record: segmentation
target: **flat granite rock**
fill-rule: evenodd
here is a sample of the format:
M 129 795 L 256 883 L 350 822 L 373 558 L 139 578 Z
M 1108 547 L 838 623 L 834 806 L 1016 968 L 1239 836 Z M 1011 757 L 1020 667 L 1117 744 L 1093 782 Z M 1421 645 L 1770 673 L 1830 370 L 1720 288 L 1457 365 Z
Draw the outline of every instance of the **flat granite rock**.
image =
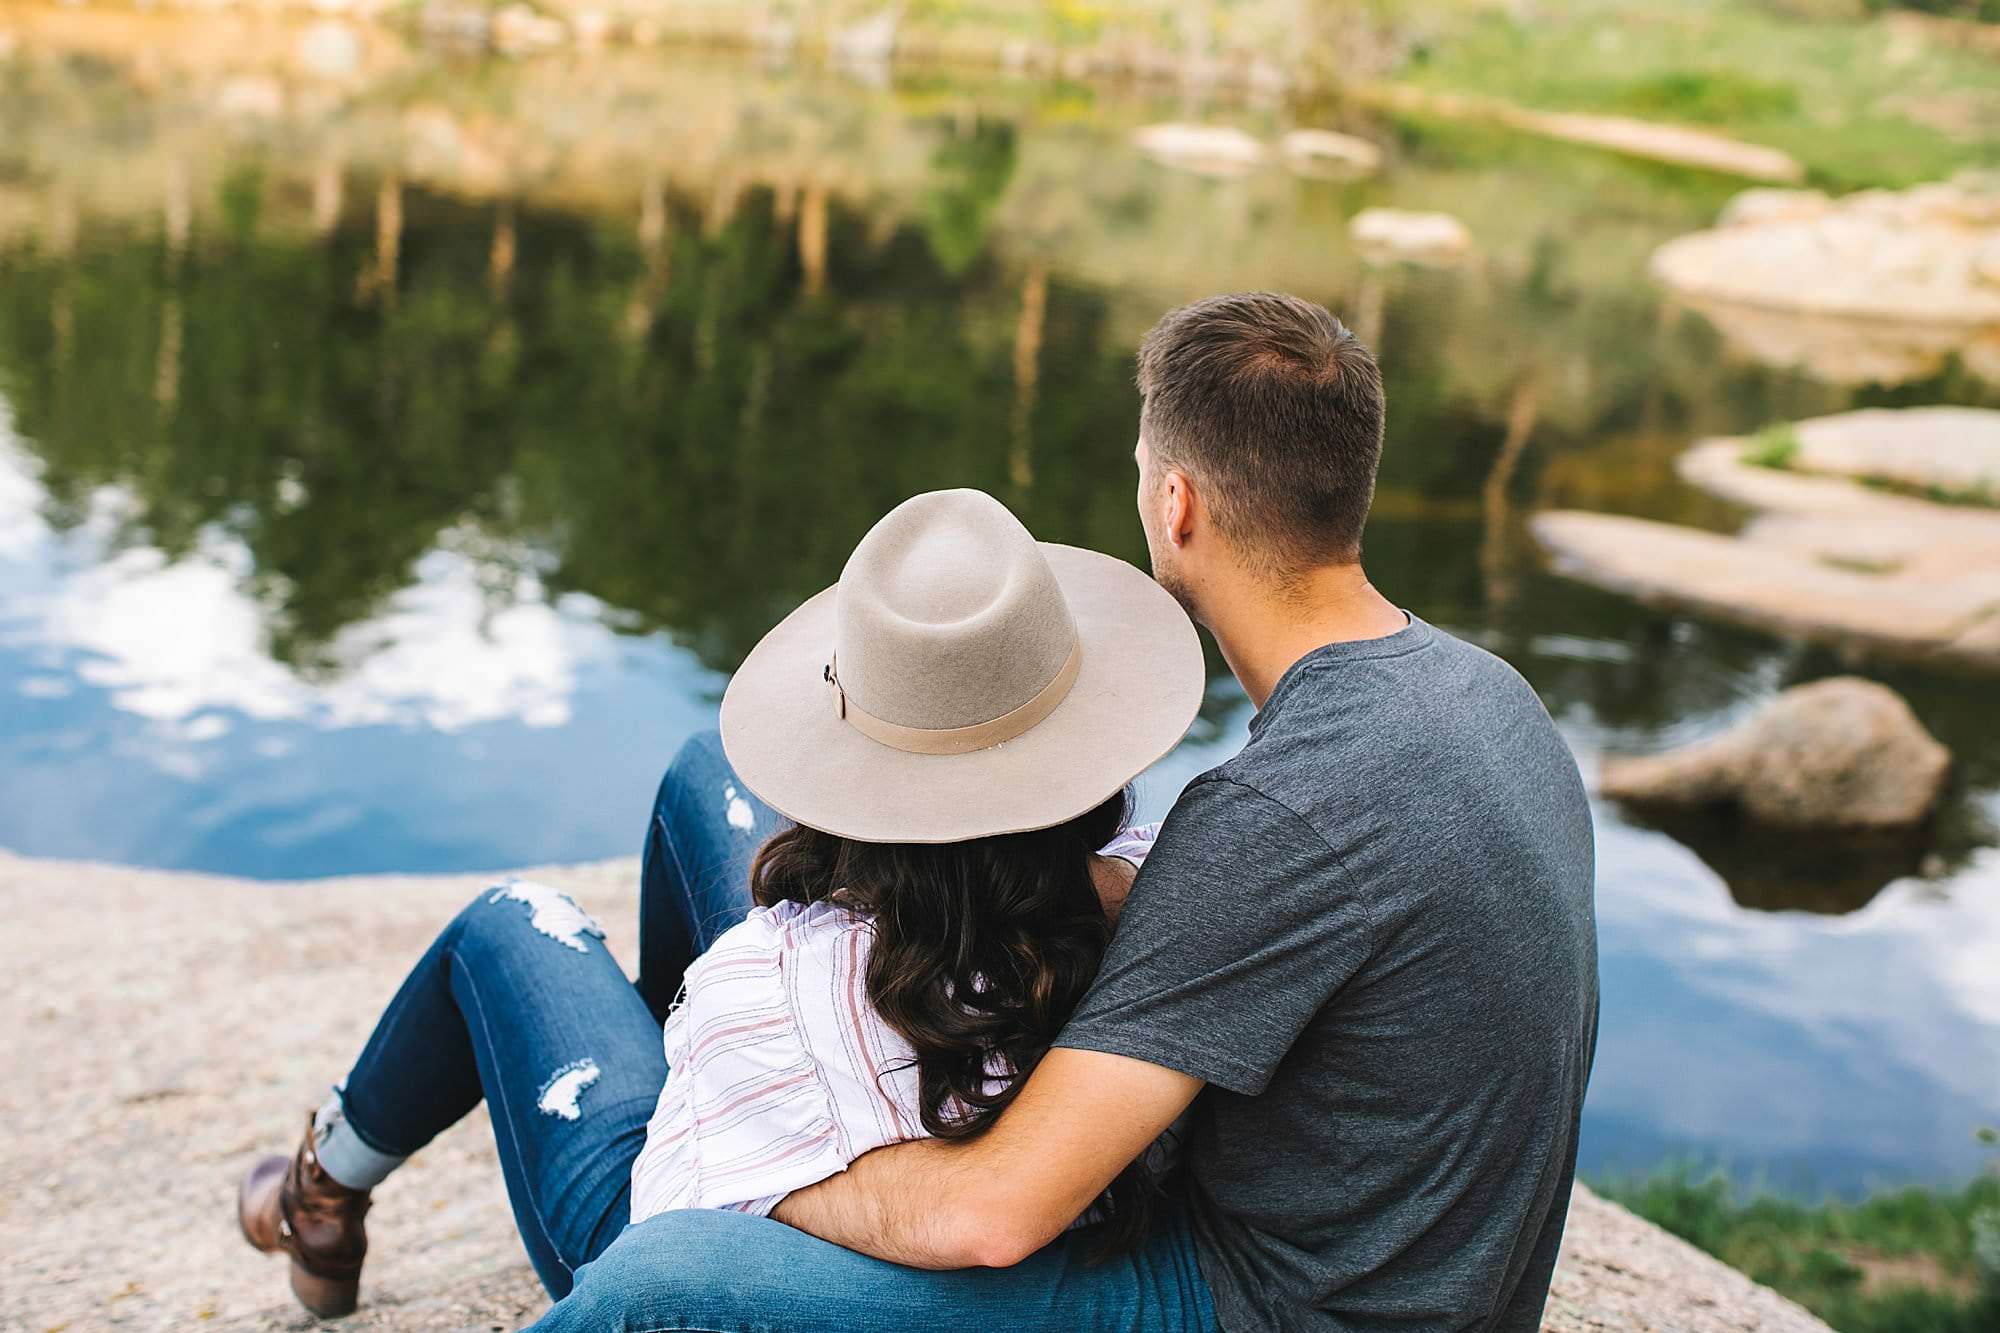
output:
M 1621 515 L 1555 510 L 1535 516 L 1530 527 L 1560 573 L 1637 598 L 1853 650 L 2000 671 L 2000 509 L 1989 503 L 1942 503 L 1881 488 L 1881 483 L 2000 497 L 2000 411 L 1967 407 L 1858 411 L 1796 423 L 1790 459 L 1780 468 L 1752 462 L 1763 445 L 1737 437 L 1701 442 L 1681 457 L 1678 470 L 1689 483 L 1753 512 L 1737 534 L 1718 533 Z
M 307 1113 L 357 1052 L 374 1018 L 443 921 L 503 876 L 373 877 L 279 884 L 0 856 L 0 1023 L 8 1034 L 10 1076 L 0 1088 L 0 1250 L 9 1263 L 0 1291 L 0 1329 L 308 1329 L 490 1330 L 519 1328 L 547 1305 L 516 1236 L 483 1110 L 443 1136 L 378 1190 L 360 1312 L 334 1325 L 319 1325 L 291 1302 L 282 1261 L 249 1250 L 238 1233 L 232 1205 L 237 1177 L 254 1155 L 293 1148 Z M 1623 1210 L 1579 1189 L 1544 1327 L 1551 1330 L 1676 1330 L 1687 1333 L 1827 1333 L 1811 1315 Z M 627 860 L 527 872 L 572 894 L 607 927 L 609 945 L 629 970 L 635 959 L 637 862 Z
M 1717 326 L 1732 349 L 1766 365 L 1806 368 L 1817 378 L 1845 384 L 1902 383 L 1934 373 L 1954 355 L 1968 371 L 1987 379 L 2000 378 L 2000 177 L 1970 173 L 1954 181 L 1920 185 L 1900 192 L 1866 190 L 1832 200 L 1818 191 L 1753 189 L 1730 203 L 1715 227 L 1669 240 L 1651 256 L 1651 274 L 1676 297 Z

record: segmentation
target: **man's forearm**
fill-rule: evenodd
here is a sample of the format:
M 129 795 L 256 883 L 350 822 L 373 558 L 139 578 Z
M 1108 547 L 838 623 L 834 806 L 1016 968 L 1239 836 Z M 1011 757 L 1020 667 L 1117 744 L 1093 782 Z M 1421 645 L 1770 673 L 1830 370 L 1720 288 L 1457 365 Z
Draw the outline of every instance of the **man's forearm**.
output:
M 953 1269 L 983 1266 L 1003 1267 L 1019 1261 L 1046 1240 L 1034 1226 L 1024 1229 L 989 1202 L 992 1173 L 980 1171 L 972 1145 L 925 1140 L 884 1147 L 855 1160 L 846 1172 L 789 1195 L 772 1214 L 777 1220 L 846 1248 L 892 1262 L 925 1269 Z
M 1195 1077 L 1122 1056 L 1056 1047 L 1041 1061 L 1021 1093 L 991 1128 L 968 1142 L 921 1140 L 880 1148 L 854 1161 L 846 1171 L 791 1195 L 774 1210 L 777 1219 L 824 1240 L 885 1260 L 930 1269 L 1011 1266 L 1056 1238 L 1186 1108 L 1203 1084 Z

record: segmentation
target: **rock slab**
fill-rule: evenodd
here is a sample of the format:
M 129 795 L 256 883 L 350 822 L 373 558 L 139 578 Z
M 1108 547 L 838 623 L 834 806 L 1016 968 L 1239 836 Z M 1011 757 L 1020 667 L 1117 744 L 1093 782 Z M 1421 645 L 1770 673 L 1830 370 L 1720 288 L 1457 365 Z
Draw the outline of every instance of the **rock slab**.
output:
M 1801 367 L 1836 383 L 1897 383 L 1933 374 L 1952 356 L 1983 378 L 2000 380 L 2000 178 L 1989 173 L 1897 191 L 1869 190 L 1832 200 L 1818 191 L 1753 190 L 1730 202 L 1714 228 L 1670 240 L 1652 255 L 1651 272 L 1662 285 L 1717 326 L 1736 350 L 1762 363 Z
M 1613 590 L 1772 631 L 1819 640 L 1859 654 L 1880 653 L 1989 671 L 2000 670 L 2000 509 L 1989 503 L 1944 503 L 1882 489 L 1879 483 L 1988 495 L 2000 429 L 2000 410 L 1926 408 L 1846 413 L 1796 424 L 1783 467 L 1755 461 L 1771 444 L 1734 437 L 1702 442 L 1681 457 L 1678 470 L 1689 483 L 1754 512 L 1738 533 L 1725 534 L 1621 515 L 1556 510 L 1536 516 L 1530 527 L 1561 573 Z
M 1731 806 L 1756 823 L 1775 829 L 1818 829 L 1878 832 L 1908 828 L 1926 821 L 1941 800 L 1951 765 L 1950 753 L 1926 730 L 1900 695 L 1880 684 L 1856 677 L 1835 677 L 1783 691 L 1743 724 L 1715 737 L 1654 756 L 1606 758 L 1600 774 L 1600 790 L 1609 797 L 1645 805 L 1684 808 Z
M 300 1118 L 350 1062 L 410 964 L 455 911 L 503 876 L 371 877 L 282 884 L 17 858 L 0 851 L 0 1024 L 9 1035 L 10 1077 L 0 1084 L 0 1253 L 8 1258 L 0 1293 L 0 1328 L 294 1330 L 321 1327 L 291 1302 L 281 1261 L 250 1251 L 237 1233 L 232 1200 L 238 1174 L 256 1154 L 292 1148 Z M 515 1232 L 483 1110 L 441 1137 L 378 1190 L 360 1312 L 337 1326 L 349 1330 L 488 1330 L 520 1327 L 546 1306 Z M 1565 1332 L 1674 1329 L 1690 1333 L 1828 1333 L 1802 1310 L 1638 1218 L 1579 1189 L 1544 1328 Z M 635 960 L 637 864 L 630 860 L 523 872 L 570 893 L 607 928 L 609 946 L 628 969 Z
M 1402 262 L 1432 267 L 1445 267 L 1461 262 L 1471 247 L 1471 234 L 1460 220 L 1446 213 L 1413 211 L 1377 207 L 1363 210 L 1350 221 L 1350 234 L 1362 256 L 1375 264 Z

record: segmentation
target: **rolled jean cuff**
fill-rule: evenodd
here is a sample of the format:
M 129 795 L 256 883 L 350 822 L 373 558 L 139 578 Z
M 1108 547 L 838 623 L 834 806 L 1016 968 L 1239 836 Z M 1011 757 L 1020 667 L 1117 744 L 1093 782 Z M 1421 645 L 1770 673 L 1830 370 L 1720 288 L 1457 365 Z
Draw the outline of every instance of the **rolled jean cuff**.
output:
M 322 1169 L 337 1182 L 351 1189 L 372 1189 L 404 1162 L 407 1157 L 383 1152 L 367 1142 L 347 1117 L 343 1102 L 343 1089 L 336 1086 L 314 1116 L 315 1151 Z

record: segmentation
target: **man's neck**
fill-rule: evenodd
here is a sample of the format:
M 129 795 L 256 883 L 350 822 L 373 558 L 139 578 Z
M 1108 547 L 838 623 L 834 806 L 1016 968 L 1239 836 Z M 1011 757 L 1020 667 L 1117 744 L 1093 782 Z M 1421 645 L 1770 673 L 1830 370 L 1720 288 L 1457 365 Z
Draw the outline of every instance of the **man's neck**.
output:
M 1215 604 L 1203 607 L 1203 620 L 1215 637 L 1228 664 L 1255 706 L 1261 709 L 1285 671 L 1311 651 L 1332 643 L 1380 638 L 1397 632 L 1408 624 L 1407 616 L 1373 587 L 1359 564 L 1316 568 L 1282 591 L 1246 577 L 1238 587 L 1211 590 L 1218 594 L 1204 599 Z

